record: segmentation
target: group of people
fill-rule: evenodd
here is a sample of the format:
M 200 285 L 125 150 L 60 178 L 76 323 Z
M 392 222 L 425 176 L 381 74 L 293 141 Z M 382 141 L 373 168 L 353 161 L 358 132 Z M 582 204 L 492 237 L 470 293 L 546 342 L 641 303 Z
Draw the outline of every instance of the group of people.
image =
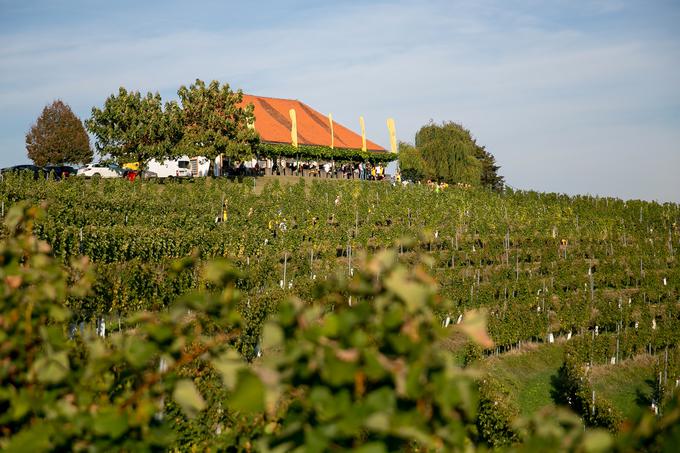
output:
M 438 193 L 442 190 L 448 188 L 448 184 L 446 182 L 442 182 L 440 183 L 435 181 L 429 180 L 427 182 L 428 187 L 432 188 L 437 193 Z
M 365 162 L 361 162 L 356 164 L 352 163 L 346 163 L 341 166 L 340 171 L 344 179 L 376 180 L 375 181 L 383 180 L 385 177 L 385 168 L 380 164 L 375 165 Z
M 307 161 L 298 161 L 296 160 L 288 161 L 284 158 L 272 160 L 268 158 L 267 163 L 272 170 L 272 174 L 281 175 L 300 173 L 302 171 L 309 171 L 318 173 L 321 170 L 330 171 L 330 166 L 328 163 L 320 166 L 318 162 L 314 161 L 309 162 Z
M 381 163 L 375 164 L 368 162 L 349 163 L 351 162 L 340 163 L 333 161 L 304 161 L 282 157 L 262 159 L 264 158 L 237 161 L 225 160 L 215 171 L 216 176 L 261 176 L 267 174 L 266 170 L 271 168 L 271 175 L 300 175 L 342 179 L 354 179 L 379 181 L 387 178 L 386 169 Z
M 328 161 L 320 163 L 316 161 L 287 161 L 284 157 L 271 161 L 272 174 L 299 174 L 301 170 L 308 174 L 314 174 L 318 176 L 333 177 L 345 179 L 376 180 L 383 180 L 385 177 L 385 168 L 381 164 L 373 165 L 367 162 L 337 164 L 333 161 Z

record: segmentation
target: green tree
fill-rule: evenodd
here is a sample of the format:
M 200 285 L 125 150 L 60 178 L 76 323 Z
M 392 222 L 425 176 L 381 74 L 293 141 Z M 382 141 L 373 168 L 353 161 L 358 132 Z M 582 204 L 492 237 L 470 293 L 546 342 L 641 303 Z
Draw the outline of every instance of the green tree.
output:
M 26 145 L 28 156 L 36 165 L 43 166 L 48 164 L 73 163 L 86 163 L 92 159 L 92 152 L 88 136 L 80 119 L 74 114 L 69 106 L 60 100 L 55 100 L 52 104 L 45 106 L 36 123 L 32 125 L 26 136 Z
M 212 81 L 207 87 L 203 81 L 197 79 L 193 85 L 180 87 L 178 93 L 181 103 L 181 119 L 183 130 L 182 148 L 189 154 L 205 156 L 212 159 L 221 154 L 238 159 L 252 155 L 254 148 L 260 140 L 253 126 L 255 119 L 252 105 L 242 106 L 242 94 L 240 90 L 235 92 L 231 90 L 228 84 L 220 85 L 219 81 Z
M 488 186 L 497 189 L 502 188 L 503 178 L 497 174 L 498 167 L 495 163 L 495 159 L 483 146 L 479 146 L 469 131 L 459 124 L 452 122 L 445 122 L 438 124 L 431 122 L 418 131 L 415 138 L 416 147 L 426 165 L 429 170 L 429 177 L 451 183 L 459 183 Z
M 403 180 L 407 180 L 418 181 L 423 179 L 430 173 L 425 162 L 417 148 L 408 143 L 400 142 L 399 145 L 399 166 Z
M 87 129 L 97 137 L 96 149 L 102 156 L 107 154 L 117 161 L 137 161 L 143 169 L 147 161 L 155 158 L 162 160 L 177 154 L 176 144 L 181 140 L 181 130 L 179 122 L 180 110 L 175 102 L 163 103 L 159 94 L 148 93 L 143 96 L 138 92 L 129 92 L 121 86 L 118 95 L 111 95 L 105 102 L 103 109 L 93 107 L 91 118 L 86 121 Z
M 416 134 L 415 143 L 423 158 L 431 170 L 430 177 L 452 183 L 461 183 L 473 185 L 479 185 L 481 180 L 481 165 L 475 157 L 475 149 L 476 145 L 469 132 L 461 126 L 452 122 L 446 122 L 441 125 L 430 123 L 422 127 Z
M 481 185 L 485 187 L 489 187 L 494 190 L 502 190 L 504 183 L 504 177 L 497 173 L 501 166 L 496 165 L 495 157 L 486 150 L 484 146 L 476 146 L 475 155 L 480 162 L 482 166 L 481 181 Z

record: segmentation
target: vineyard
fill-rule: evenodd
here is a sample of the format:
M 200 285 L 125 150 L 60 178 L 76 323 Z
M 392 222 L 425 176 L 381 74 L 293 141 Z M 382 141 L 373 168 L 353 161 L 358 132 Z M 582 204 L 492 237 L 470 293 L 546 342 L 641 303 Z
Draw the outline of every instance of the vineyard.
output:
M 3 358 L 0 447 L 135 449 L 144 447 L 259 450 L 305 448 L 314 451 L 364 447 L 368 451 L 463 449 L 466 444 L 559 450 L 588 446 L 592 450 L 646 448 L 678 434 L 672 422 L 680 417 L 672 395 L 680 383 L 680 205 L 530 192 L 451 188 L 437 193 L 426 186 L 395 187 L 381 182 L 302 180 L 293 186 L 273 183 L 254 191 L 259 181 L 248 179 L 239 183 L 214 178 L 169 183 L 92 180 L 36 181 L 8 174 L 0 183 L 4 242 L 2 332 L 3 357 L 12 349 L 27 361 L 24 384 Z M 563 350 L 551 400 L 574 411 L 554 414 L 560 435 L 540 430 L 541 418 L 520 417 L 519 400 L 492 374 L 480 374 L 478 363 L 554 344 Z M 612 372 L 641 356 L 647 357 L 649 393 L 637 403 L 646 431 L 597 389 L 604 387 L 592 370 Z M 18 304 L 23 298 L 46 309 L 25 314 Z M 52 420 L 35 445 L 27 437 L 38 436 L 37 420 Z M 35 275 L 15 284 L 11 276 L 28 270 L 34 262 Z M 46 274 L 56 282 L 34 292 Z M 90 407 L 76 390 L 99 402 Z M 14 341 L 10 329 L 28 333 Z M 11 268 L 12 255 L 25 266 Z M 75 416 L 62 432 L 55 427 Z M 45 241 L 47 251 L 30 241 Z

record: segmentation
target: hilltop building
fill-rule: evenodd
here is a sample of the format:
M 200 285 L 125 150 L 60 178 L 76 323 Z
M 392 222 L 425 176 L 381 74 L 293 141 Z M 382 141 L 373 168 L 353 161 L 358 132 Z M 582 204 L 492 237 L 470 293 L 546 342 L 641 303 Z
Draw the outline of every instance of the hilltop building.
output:
M 296 113 L 298 144 L 302 146 L 316 146 L 331 147 L 331 132 L 329 118 L 306 104 L 298 100 L 275 98 L 243 94 L 243 104 L 254 104 L 255 128 L 263 142 L 275 144 L 290 144 L 292 123 L 289 113 L 290 109 L 294 109 Z M 361 136 L 333 120 L 333 148 L 362 150 L 362 140 Z M 367 151 L 380 152 L 387 152 L 384 148 L 367 139 L 366 144 Z
M 343 125 L 336 122 L 304 103 L 297 100 L 267 97 L 244 94 L 241 106 L 253 104 L 255 120 L 253 126 L 258 133 L 261 141 L 256 150 L 257 158 L 244 162 L 223 161 L 219 156 L 215 161 L 215 174 L 257 174 L 304 175 L 328 177 L 360 177 L 359 168 L 367 168 L 367 162 L 371 165 L 384 164 L 395 159 L 396 156 L 374 142 L 364 138 Z M 192 172 L 195 166 L 198 172 L 199 164 L 192 161 Z

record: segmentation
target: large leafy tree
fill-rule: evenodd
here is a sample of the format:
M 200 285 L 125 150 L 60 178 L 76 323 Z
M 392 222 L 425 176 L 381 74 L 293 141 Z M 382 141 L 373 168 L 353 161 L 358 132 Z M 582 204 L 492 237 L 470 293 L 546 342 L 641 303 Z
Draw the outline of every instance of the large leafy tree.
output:
M 181 86 L 178 91 L 182 109 L 181 116 L 183 131 L 182 148 L 189 154 L 205 156 L 212 159 L 221 154 L 229 157 L 238 159 L 252 155 L 255 146 L 259 140 L 258 135 L 253 126 L 255 119 L 252 105 L 242 106 L 242 94 L 240 90 L 235 92 L 231 90 L 228 84 L 220 85 L 219 81 L 212 81 L 208 86 L 202 81 L 197 79 L 190 87 Z
M 52 104 L 45 106 L 36 123 L 32 125 L 26 136 L 26 145 L 28 156 L 37 166 L 43 166 L 48 164 L 71 163 L 82 163 L 89 162 L 92 157 L 89 138 L 80 119 L 74 114 L 69 106 L 60 100 L 55 100 Z
M 159 93 L 148 93 L 144 96 L 134 91 L 129 92 L 121 86 L 117 95 L 110 95 L 101 110 L 93 106 L 91 118 L 86 121 L 86 127 L 97 137 L 96 148 L 101 155 L 110 155 L 114 160 L 139 162 L 142 168 L 150 160 L 155 158 L 161 160 L 174 156 L 178 151 L 176 145 L 181 140 L 180 111 L 176 102 L 163 103 Z
M 432 178 L 452 183 L 463 183 L 473 185 L 479 185 L 481 181 L 482 166 L 475 154 L 477 146 L 469 131 L 458 124 L 451 122 L 445 122 L 440 125 L 431 122 L 420 129 L 416 134 L 415 143 L 423 159 L 430 169 Z

